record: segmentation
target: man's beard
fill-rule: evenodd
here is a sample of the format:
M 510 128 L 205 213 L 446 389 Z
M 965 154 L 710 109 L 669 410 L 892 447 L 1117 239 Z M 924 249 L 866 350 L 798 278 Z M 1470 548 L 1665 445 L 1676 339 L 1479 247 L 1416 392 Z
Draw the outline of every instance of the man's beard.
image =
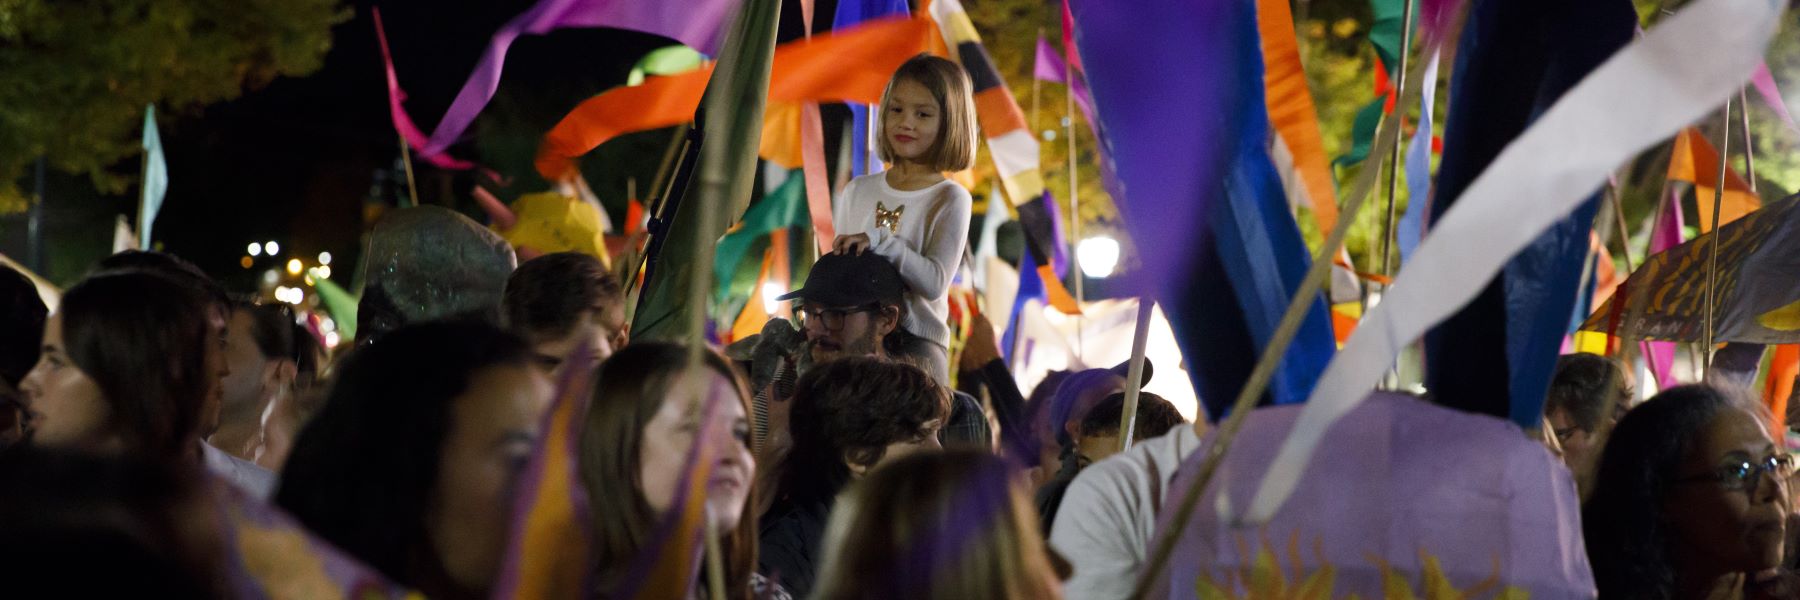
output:
M 805 373 L 812 365 L 846 357 L 876 356 L 879 352 L 880 337 L 872 326 L 863 336 L 849 340 L 846 344 L 834 350 L 822 348 L 817 340 L 808 340 L 804 345 L 804 352 L 800 352 L 796 364 L 798 372 Z M 818 353 L 823 353 L 822 358 Z

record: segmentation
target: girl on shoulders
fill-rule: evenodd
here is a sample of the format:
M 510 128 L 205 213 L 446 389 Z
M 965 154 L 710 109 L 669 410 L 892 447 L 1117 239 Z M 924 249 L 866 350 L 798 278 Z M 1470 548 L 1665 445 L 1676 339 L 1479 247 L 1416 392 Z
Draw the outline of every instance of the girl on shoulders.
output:
M 884 92 L 878 124 L 880 158 L 891 166 L 888 170 L 855 178 L 843 189 L 833 221 L 838 234 L 832 251 L 857 255 L 870 250 L 895 264 L 908 288 L 901 330 L 927 343 L 935 357 L 929 373 L 942 384 L 948 384 L 948 290 L 966 247 L 972 200 L 968 191 L 943 175 L 972 167 L 977 145 L 977 126 L 971 83 L 964 69 L 951 61 L 924 53 L 907 61 L 895 73 Z

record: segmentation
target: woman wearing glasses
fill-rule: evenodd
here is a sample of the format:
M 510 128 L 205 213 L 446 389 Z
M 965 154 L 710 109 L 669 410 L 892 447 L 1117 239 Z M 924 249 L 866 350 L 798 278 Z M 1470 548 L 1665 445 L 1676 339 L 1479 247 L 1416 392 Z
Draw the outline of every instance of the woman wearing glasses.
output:
M 1583 508 L 1584 532 L 1600 598 L 1661 599 L 1767 597 L 1778 587 L 1793 591 L 1792 577 L 1776 570 L 1782 561 L 1789 502 L 1786 478 L 1794 472 L 1794 460 L 1770 436 L 1765 419 L 1759 417 L 1754 403 L 1737 401 L 1713 386 L 1691 385 L 1668 390 L 1629 412 L 1616 426 L 1601 457 L 1593 494 Z

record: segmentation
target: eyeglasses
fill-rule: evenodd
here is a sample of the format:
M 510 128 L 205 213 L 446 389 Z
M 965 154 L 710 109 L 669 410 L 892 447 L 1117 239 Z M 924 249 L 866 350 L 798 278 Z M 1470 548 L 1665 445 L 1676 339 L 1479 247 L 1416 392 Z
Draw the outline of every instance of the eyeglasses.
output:
M 865 305 L 860 307 L 840 308 L 826 308 L 802 307 L 798 312 L 800 319 L 800 327 L 803 331 L 809 324 L 816 323 L 826 330 L 831 331 L 838 331 L 844 328 L 846 317 L 851 314 L 878 311 L 879 305 Z
M 1691 476 L 1678 480 L 1678 483 L 1713 481 L 1720 483 L 1725 489 L 1733 491 L 1745 491 L 1754 494 L 1763 474 L 1772 474 L 1780 481 L 1784 481 L 1795 473 L 1797 464 L 1796 459 L 1790 455 L 1781 453 L 1769 456 L 1758 461 L 1742 460 L 1731 461 L 1716 468 L 1713 472 Z

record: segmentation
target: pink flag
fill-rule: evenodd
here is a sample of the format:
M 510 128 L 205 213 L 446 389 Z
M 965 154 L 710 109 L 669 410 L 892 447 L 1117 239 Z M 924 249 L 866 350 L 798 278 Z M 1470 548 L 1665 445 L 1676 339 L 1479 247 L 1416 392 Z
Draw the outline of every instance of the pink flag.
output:
M 733 0 L 637 1 L 631 0 L 541 0 L 535 6 L 511 20 L 494 34 L 480 61 L 423 149 L 428 154 L 441 153 L 458 139 L 495 93 L 500 80 L 505 56 L 512 42 L 522 34 L 543 34 L 559 28 L 590 27 L 609 27 L 639 31 L 670 37 L 707 55 L 714 54 L 721 40 L 721 26 L 731 9 L 739 3 Z
M 1683 220 L 1679 193 L 1673 193 L 1665 200 L 1666 204 L 1659 213 L 1652 229 L 1649 242 L 1649 252 L 1653 255 L 1682 244 Z M 1659 390 L 1675 386 L 1671 373 L 1676 347 L 1676 342 L 1655 342 L 1647 341 L 1642 343 L 1642 349 Z
M 1789 112 L 1774 79 L 1765 62 L 1758 67 L 1751 80 L 1754 86 L 1769 106 L 1792 131 L 1800 132 L 1800 127 Z
M 427 153 L 422 150 L 427 144 L 427 139 L 403 109 L 402 103 L 406 96 L 399 86 L 380 12 L 377 6 L 372 11 L 385 69 L 391 116 L 396 129 L 408 145 L 420 150 L 421 158 L 441 168 L 457 170 L 464 170 L 473 167 L 472 163 L 456 159 L 445 153 Z

